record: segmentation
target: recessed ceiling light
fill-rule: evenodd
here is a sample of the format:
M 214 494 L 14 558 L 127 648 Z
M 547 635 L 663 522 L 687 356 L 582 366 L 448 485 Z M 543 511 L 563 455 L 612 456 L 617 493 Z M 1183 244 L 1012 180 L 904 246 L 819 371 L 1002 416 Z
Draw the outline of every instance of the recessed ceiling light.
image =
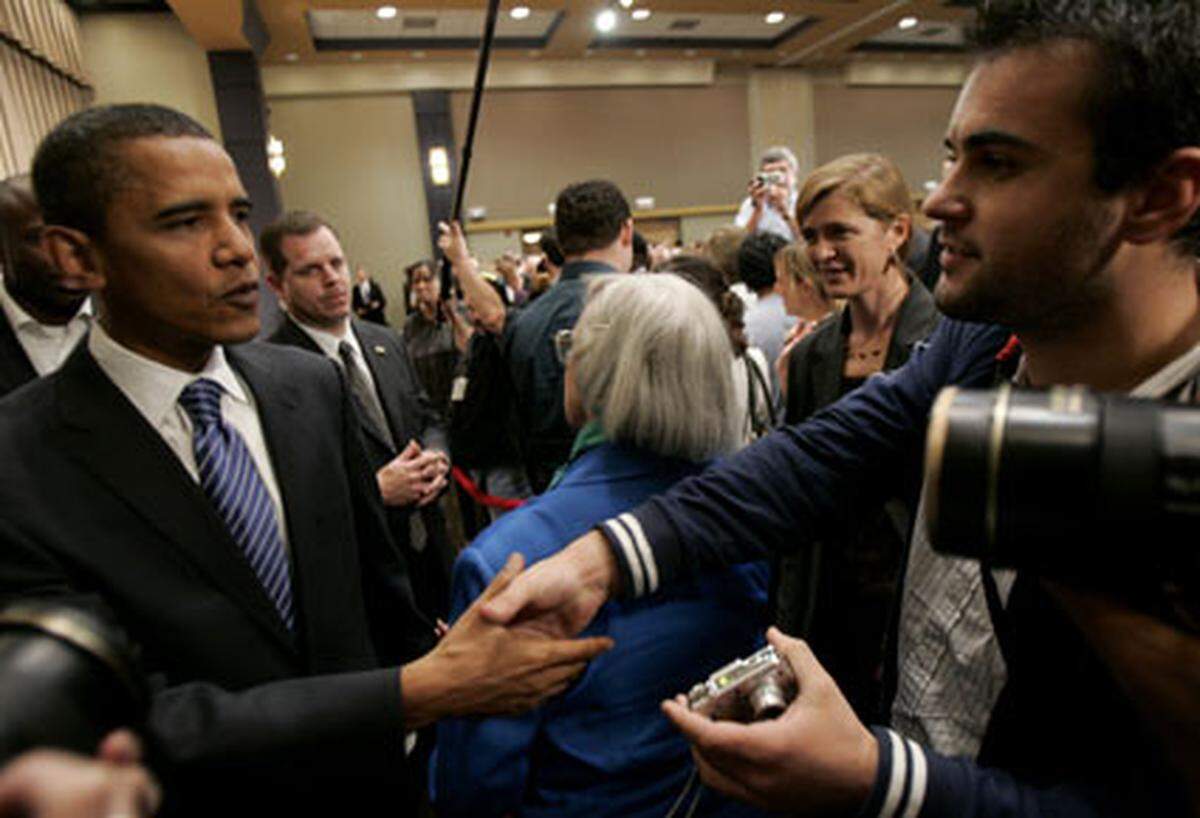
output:
M 603 33 L 607 33 L 613 31 L 617 24 L 617 15 L 615 11 L 611 9 L 604 9 L 597 14 L 595 18 L 595 26 L 597 30 Z
M 389 20 L 395 18 L 398 12 L 396 7 L 391 5 L 385 5 L 377 8 L 376 15 L 380 20 Z
M 531 13 L 530 7 L 521 5 L 513 7 L 510 11 L 510 17 L 515 20 L 523 20 L 529 17 Z
M 290 52 L 284 55 L 285 60 L 290 62 L 294 62 L 299 59 L 299 55 L 294 52 Z
M 416 50 L 412 52 L 412 57 L 416 59 L 422 59 L 426 56 L 426 52 L 422 50 Z
M 774 25 L 781 23 L 785 20 L 786 14 L 781 11 L 772 11 L 766 15 L 765 22 L 769 24 Z
M 919 23 L 918 17 L 913 16 L 907 16 L 899 20 L 898 26 L 902 31 L 916 27 Z
M 628 9 L 632 7 L 634 3 L 634 0 L 619 0 L 620 6 L 623 8 Z
M 631 15 L 632 19 L 636 21 L 643 21 L 649 19 L 652 13 L 650 9 L 642 8 L 632 10 Z

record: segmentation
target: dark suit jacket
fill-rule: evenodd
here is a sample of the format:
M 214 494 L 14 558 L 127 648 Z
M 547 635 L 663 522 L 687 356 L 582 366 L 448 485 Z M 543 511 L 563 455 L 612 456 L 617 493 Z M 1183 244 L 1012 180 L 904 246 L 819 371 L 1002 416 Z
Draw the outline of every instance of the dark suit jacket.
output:
M 37 374 L 24 349 L 17 338 L 14 330 L 9 323 L 7 315 L 0 309 L 0 398 L 22 385 L 36 378 Z
M 149 718 L 149 736 L 163 757 L 165 784 L 175 811 L 190 814 L 310 814 L 315 805 L 345 803 L 346 792 L 377 795 L 387 790 L 391 804 L 400 806 L 395 774 L 403 763 L 403 732 L 398 670 L 393 666 L 427 649 L 427 624 L 416 611 L 403 562 L 390 539 L 354 412 L 336 366 L 311 356 L 262 344 L 227 349 L 229 360 L 254 396 L 284 504 L 297 618 L 295 633 L 288 632 L 249 565 L 203 492 L 158 434 L 101 370 L 83 344 L 58 371 L 0 402 L 0 450 L 6 454 L 0 486 L 0 602 L 24 595 L 60 596 L 116 616 L 143 650 L 144 667 L 156 689 Z
M 395 445 L 402 449 L 409 440 L 416 439 L 424 447 L 449 452 L 444 426 L 421 385 L 401 337 L 392 330 L 352 318 L 351 324 L 372 375 Z M 444 518 L 434 504 L 419 510 L 429 538 L 426 547 L 420 552 L 412 548 L 409 517 L 414 512 L 408 508 L 389 508 L 387 512 L 394 540 L 400 546 L 412 576 L 418 605 L 427 616 L 444 618 L 448 614 L 450 578 L 454 557 L 447 543 Z M 323 356 L 322 350 L 290 316 L 286 317 L 268 340 L 272 343 L 294 346 Z M 363 433 L 368 457 L 375 471 L 389 462 L 399 453 L 369 423 L 363 423 Z
M 374 280 L 368 279 L 369 289 L 368 299 L 363 299 L 357 282 L 352 285 L 352 309 L 355 315 L 363 320 L 386 326 L 387 324 L 385 313 L 386 301 L 382 290 Z M 372 302 L 378 302 L 378 306 L 373 308 L 369 307 Z

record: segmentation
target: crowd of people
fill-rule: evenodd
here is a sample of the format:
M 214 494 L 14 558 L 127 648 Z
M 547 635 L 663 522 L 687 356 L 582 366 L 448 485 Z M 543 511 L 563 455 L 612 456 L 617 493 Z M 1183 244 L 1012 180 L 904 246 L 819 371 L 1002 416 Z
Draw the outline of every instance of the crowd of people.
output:
M 567 184 L 535 252 L 480 263 L 459 223 L 441 223 L 438 247 L 452 285 L 444 298 L 438 261 L 419 259 L 405 269 L 404 327 L 392 330 L 380 285 L 350 263 L 336 226 L 316 212 L 290 211 L 253 237 L 247 196 L 227 152 L 190 117 L 157 105 L 104 105 L 68 117 L 39 145 L 31 176 L 0 185 L 3 268 L 0 308 L 0 604 L 38 597 L 85 609 L 129 633 L 152 694 L 144 722 L 108 736 L 93 758 L 37 749 L 0 768 L 0 815 L 335 814 L 590 816 L 814 815 L 1003 818 L 1195 815 L 1200 806 L 1200 643 L 1189 623 L 1155 620 L 1108 595 L 933 550 L 922 456 L 930 410 L 942 387 L 1072 384 L 1166 401 L 1194 402 L 1200 377 L 1200 5 L 1112 0 L 996 0 L 980 10 L 972 38 L 978 57 L 946 127 L 943 181 L 917 207 L 897 164 L 878 152 L 840 156 L 805 174 L 787 147 L 766 150 L 733 224 L 688 247 L 646 243 L 620 188 L 604 179 Z M 798 692 L 779 717 L 749 724 L 709 719 L 676 697 L 713 671 L 770 643 L 793 671 Z M 259 321 L 259 263 L 283 320 L 265 332 Z M 1097 543 L 1096 553 L 1138 558 L 1115 543 Z

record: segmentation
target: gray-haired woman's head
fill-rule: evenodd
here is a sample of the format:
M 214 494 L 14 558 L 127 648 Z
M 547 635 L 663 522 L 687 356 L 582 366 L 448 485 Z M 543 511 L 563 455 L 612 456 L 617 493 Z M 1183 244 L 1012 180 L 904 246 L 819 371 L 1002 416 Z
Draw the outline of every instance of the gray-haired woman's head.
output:
M 709 298 L 694 285 L 674 275 L 600 276 L 591 283 L 585 308 L 574 330 L 568 370 L 582 410 L 599 421 L 607 438 L 667 456 L 701 461 L 732 451 L 738 444 L 730 410 L 734 401 L 731 367 L 732 353 L 725 326 Z

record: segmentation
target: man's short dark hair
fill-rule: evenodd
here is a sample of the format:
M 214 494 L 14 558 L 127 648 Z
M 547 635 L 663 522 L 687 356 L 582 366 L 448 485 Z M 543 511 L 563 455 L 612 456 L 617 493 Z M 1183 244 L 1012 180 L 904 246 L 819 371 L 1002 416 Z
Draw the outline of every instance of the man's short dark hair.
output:
M 547 260 L 556 267 L 561 268 L 565 262 L 562 249 L 558 241 L 556 232 L 552 229 L 548 229 L 543 232 L 539 241 L 539 248 L 546 257 Z
M 1143 180 L 1176 149 L 1200 144 L 1200 3 L 1156 0 L 992 0 L 981 9 L 970 37 L 973 46 L 986 59 L 1019 49 L 1075 40 L 1092 46 L 1096 66 L 1084 110 L 1094 141 L 1094 179 L 1100 190 L 1111 193 Z M 1190 254 L 1200 253 L 1200 212 L 1173 238 Z
M 300 210 L 289 211 L 263 229 L 259 238 L 260 252 L 267 262 L 273 274 L 280 277 L 286 269 L 288 261 L 282 251 L 283 240 L 289 236 L 308 236 L 323 227 L 329 229 L 337 238 L 337 233 L 331 225 L 316 213 Z
M 781 236 L 768 232 L 749 235 L 742 243 L 738 251 L 737 262 L 739 276 L 750 290 L 757 292 L 774 286 L 776 279 L 774 261 L 777 252 L 789 243 Z
M 199 123 L 182 113 L 162 106 L 146 104 L 123 104 L 91 108 L 68 117 L 48 134 L 37 149 L 32 170 L 36 197 L 41 206 L 46 223 L 74 228 L 94 238 L 103 237 L 108 206 L 128 177 L 128 169 L 117 151 L 121 143 L 137 139 L 157 137 L 189 137 L 212 139 L 212 135 Z
M 614 183 L 604 180 L 593 180 L 567 186 L 557 197 L 555 212 L 555 231 L 563 254 L 566 258 L 577 257 L 591 251 L 606 248 L 618 239 L 623 224 L 632 216 L 627 200 Z

